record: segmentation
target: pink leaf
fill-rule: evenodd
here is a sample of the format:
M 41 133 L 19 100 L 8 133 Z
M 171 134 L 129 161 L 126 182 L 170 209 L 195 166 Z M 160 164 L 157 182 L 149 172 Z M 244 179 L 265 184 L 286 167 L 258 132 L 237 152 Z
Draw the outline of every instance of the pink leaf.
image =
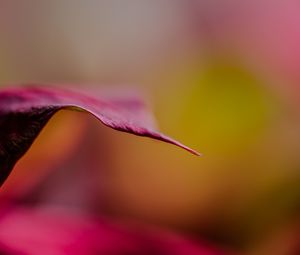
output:
M 27 86 L 29 87 L 17 87 L 0 90 L 0 183 L 1 184 L 5 181 L 15 164 L 27 151 L 42 129 L 53 115 L 60 110 L 64 109 L 84 111 L 90 113 L 107 126 L 117 130 L 133 134 L 152 138 L 176 145 L 194 154 L 199 155 L 197 152 L 174 140 L 158 132 L 155 127 L 150 114 L 145 108 L 144 104 L 140 101 L 136 99 L 132 100 L 115 100 L 104 97 L 100 97 L 75 90 L 50 87 Z
M 2 209 L 0 216 L 0 238 L 4 254 L 28 254 L 32 255 L 43 254 L 70 254 L 74 255 L 109 254 L 121 255 L 130 254 L 137 254 L 153 255 L 157 254 L 166 255 L 224 255 L 225 252 L 200 240 L 196 242 L 178 234 L 150 226 L 119 221 L 115 222 L 111 222 L 108 218 L 96 218 L 89 215 L 78 214 L 68 210 L 61 210 L 58 208 L 32 208 L 12 205 L 11 208 Z M 0 244 L 0 253 L 2 248 Z

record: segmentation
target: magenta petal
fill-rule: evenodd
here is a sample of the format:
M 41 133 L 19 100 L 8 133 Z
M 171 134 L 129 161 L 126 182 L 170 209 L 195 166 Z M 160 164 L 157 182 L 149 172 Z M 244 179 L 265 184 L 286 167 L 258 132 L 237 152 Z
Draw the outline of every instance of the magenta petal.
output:
M 138 100 L 116 100 L 93 96 L 79 91 L 52 87 L 45 87 L 31 86 L 29 87 L 19 87 L 4 89 L 0 92 L 0 166 L 1 170 L 0 177 L 0 183 L 3 183 L 13 168 L 17 160 L 19 160 L 29 148 L 39 133 L 53 115 L 58 111 L 62 109 L 77 110 L 85 111 L 90 113 L 107 126 L 117 130 L 141 136 L 145 136 L 176 145 L 194 154 L 199 155 L 197 152 L 170 138 L 156 131 L 155 126 L 152 122 L 151 114 L 147 112 L 142 102 Z
M 129 254 L 138 255 L 224 255 L 224 252 L 201 242 L 196 242 L 183 237 L 175 233 L 168 232 L 160 229 L 154 229 L 148 226 L 135 226 L 131 224 L 113 223 L 106 219 L 98 219 L 94 218 L 89 215 L 82 215 L 69 211 L 60 210 L 57 208 L 30 208 L 19 206 L 15 206 L 0 215 L 0 241 L 7 250 L 18 251 L 18 253 L 10 252 L 4 253 L 9 255 L 18 254 L 31 254 L 29 255 L 52 254 L 93 255 L 100 254 L 109 255 L 107 254 L 122 255 Z

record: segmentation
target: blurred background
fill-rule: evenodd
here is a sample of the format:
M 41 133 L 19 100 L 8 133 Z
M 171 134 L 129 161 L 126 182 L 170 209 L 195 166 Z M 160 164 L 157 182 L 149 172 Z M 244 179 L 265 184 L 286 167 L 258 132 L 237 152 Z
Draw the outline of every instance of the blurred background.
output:
M 98 125 L 93 118 L 77 113 L 64 112 L 57 115 L 49 124 L 28 154 L 18 165 L 5 187 L 8 191 L 18 180 L 34 176 L 48 176 L 38 188 L 39 192 L 31 202 L 41 201 L 83 208 L 116 217 L 131 219 L 175 230 L 248 255 L 256 254 L 291 255 L 300 253 L 300 106 L 300 2 L 295 0 L 278 1 L 264 0 L 243 1 L 235 0 L 142 0 L 84 0 L 30 0 L 24 1 L 0 0 L 0 81 L 3 85 L 28 82 L 77 84 L 75 86 L 120 89 L 135 88 L 145 93 L 163 131 L 204 154 L 202 158 L 194 157 L 172 146 L 112 131 Z M 59 170 L 51 173 L 46 169 L 53 165 Z

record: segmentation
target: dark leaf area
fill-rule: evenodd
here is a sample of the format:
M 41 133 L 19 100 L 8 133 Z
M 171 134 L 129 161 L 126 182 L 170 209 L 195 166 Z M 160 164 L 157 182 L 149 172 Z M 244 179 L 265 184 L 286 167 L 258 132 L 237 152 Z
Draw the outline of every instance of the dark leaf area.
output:
M 26 152 L 30 147 L 35 139 L 46 124 L 53 115 L 58 109 L 54 107 L 50 107 L 48 108 L 34 108 L 27 112 L 14 112 L 4 113 L 0 111 L 0 131 L 1 129 L 0 138 L 0 165 L 1 169 L 0 180 L 0 184 L 2 184 L 8 176 L 15 164 Z

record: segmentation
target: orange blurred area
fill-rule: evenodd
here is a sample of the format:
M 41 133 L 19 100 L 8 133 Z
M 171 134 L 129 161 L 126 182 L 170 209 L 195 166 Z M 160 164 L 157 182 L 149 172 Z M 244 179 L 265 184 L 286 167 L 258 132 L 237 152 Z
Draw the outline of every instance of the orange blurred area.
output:
M 50 171 L 58 165 L 61 161 L 66 160 L 70 154 L 72 154 L 80 142 L 87 124 L 83 121 L 84 118 L 77 113 L 63 111 L 58 113 L 48 124 L 44 130 L 39 134 L 38 138 L 30 149 L 22 159 L 17 164 L 8 179 L 2 187 L 2 195 L 16 193 L 16 195 L 20 195 L 34 185 Z M 71 128 L 73 132 L 69 132 Z
M 53 175 L 43 191 L 46 197 L 64 204 L 74 193 L 72 200 L 89 200 L 95 213 L 103 213 L 116 217 L 131 219 L 180 231 L 247 255 L 291 255 L 299 253 L 300 185 L 300 113 L 299 109 L 300 85 L 300 3 L 292 0 L 283 1 L 193 0 L 140 1 L 136 0 L 114 1 L 29 0 L 25 2 L 15 1 L 0 1 L 0 80 L 2 85 L 30 82 L 73 84 L 85 88 L 103 89 L 132 87 L 147 93 L 162 131 L 203 153 L 201 158 L 194 157 L 170 145 L 113 131 L 96 123 L 94 119 L 81 113 L 60 112 L 47 126 L 28 153 L 18 164 L 2 189 L 2 194 L 13 192 L 19 193 L 51 175 L 51 169 L 70 169 L 63 175 Z M 46 191 L 50 186 L 58 191 L 51 196 Z M 76 167 L 83 169 L 70 176 Z M 83 184 L 82 179 L 91 180 Z M 25 186 L 17 184 L 24 181 Z

